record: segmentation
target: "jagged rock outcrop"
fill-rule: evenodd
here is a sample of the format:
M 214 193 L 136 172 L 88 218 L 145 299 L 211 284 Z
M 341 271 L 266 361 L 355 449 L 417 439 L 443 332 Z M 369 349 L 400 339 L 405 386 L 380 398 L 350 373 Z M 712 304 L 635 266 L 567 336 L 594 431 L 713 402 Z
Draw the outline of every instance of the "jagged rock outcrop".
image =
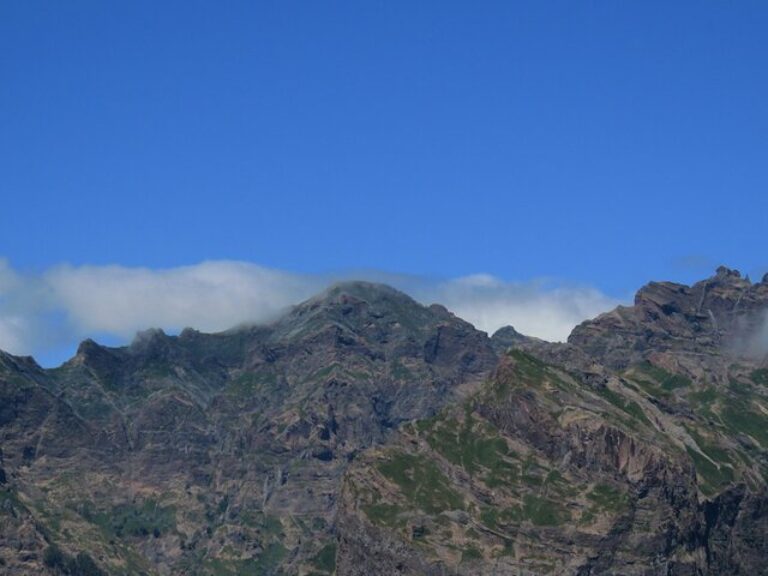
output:
M 768 283 L 753 284 L 736 271 L 721 266 L 715 276 L 690 286 L 668 282 L 653 282 L 638 290 L 633 307 L 620 307 L 593 320 L 588 320 L 575 328 L 568 341 L 602 364 L 615 369 L 622 369 L 654 356 L 669 354 L 692 371 L 708 369 L 715 370 L 723 365 L 723 355 L 760 362 L 765 360 L 768 348 L 764 332 L 768 318 Z

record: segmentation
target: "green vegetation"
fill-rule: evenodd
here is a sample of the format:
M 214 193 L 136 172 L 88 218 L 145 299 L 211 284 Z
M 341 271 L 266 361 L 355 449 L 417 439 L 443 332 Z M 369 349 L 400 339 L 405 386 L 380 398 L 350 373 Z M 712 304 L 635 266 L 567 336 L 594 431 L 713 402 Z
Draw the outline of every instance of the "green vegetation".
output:
M 322 548 L 315 556 L 312 560 L 313 566 L 319 570 L 332 574 L 336 567 L 336 543 L 329 543 Z
M 639 421 L 648 426 L 652 426 L 639 404 L 633 400 L 626 398 L 620 394 L 606 387 L 601 387 L 596 389 L 598 394 L 610 403 L 629 415 L 634 419 Z
M 695 429 L 685 425 L 687 431 L 696 442 L 701 451 L 711 459 L 720 464 L 732 465 L 733 461 L 728 452 L 717 444 L 706 439 Z
M 55 545 L 51 545 L 44 550 L 43 561 L 45 565 L 56 573 L 68 576 L 106 576 L 105 572 L 101 570 L 87 553 L 83 552 L 78 553 L 75 557 L 71 557 Z
M 521 474 L 521 479 L 524 484 L 530 487 L 539 487 L 544 485 L 548 474 L 546 469 L 540 466 L 531 453 L 525 460 L 522 465 Z
M 659 367 L 652 365 L 648 361 L 638 366 L 638 369 L 652 378 L 660 385 L 663 390 L 670 392 L 676 389 L 690 387 L 692 383 L 690 379 L 681 375 L 671 373 Z
M 405 366 L 402 363 L 399 359 L 395 359 L 390 362 L 390 370 L 393 377 L 398 380 L 407 381 L 413 377 L 413 373 Z
M 614 513 L 619 512 L 625 508 L 627 504 L 627 495 L 614 487 L 604 484 L 598 484 L 587 494 L 587 498 L 593 502 L 596 509 L 600 511 L 612 512 Z
M 698 452 L 686 446 L 686 450 L 694 462 L 697 473 L 703 482 L 700 485 L 702 492 L 708 495 L 714 494 L 720 487 L 733 481 L 733 471 L 731 467 L 725 465 L 717 466 L 708 459 Z
M 696 412 L 710 420 L 716 420 L 719 418 L 712 408 L 719 397 L 717 390 L 714 387 L 710 386 L 699 391 L 695 391 L 688 394 L 687 399 L 691 406 Z
M 4 505 L 6 501 L 9 501 L 11 505 L 15 508 L 24 508 L 14 491 L 6 488 L 7 489 L 0 489 L 0 514 L 7 513 Z
M 280 542 L 273 542 L 265 546 L 261 554 L 255 558 L 243 559 L 213 558 L 209 558 L 204 561 L 204 573 L 216 576 L 237 576 L 243 574 L 283 574 L 283 572 L 278 570 L 280 564 L 286 556 L 287 550 Z
M 462 550 L 462 555 L 461 562 L 465 562 L 474 560 L 478 560 L 483 558 L 482 552 L 475 546 L 470 544 Z
M 723 423 L 730 429 L 750 436 L 760 443 L 761 446 L 768 446 L 768 418 L 763 414 L 746 406 L 742 403 L 728 401 L 724 407 L 721 414 Z
M 503 508 L 492 508 L 490 507 L 481 509 L 480 518 L 481 522 L 487 527 L 493 530 L 498 530 L 504 526 L 522 521 L 523 517 L 522 509 L 518 506 Z
M 633 375 L 631 380 L 641 387 L 644 392 L 645 392 L 650 396 L 655 398 L 668 399 L 672 398 L 672 393 L 653 382 Z
M 258 372 L 248 372 L 240 375 L 227 386 L 226 393 L 231 396 L 238 398 L 251 396 L 258 392 L 269 391 L 277 387 L 278 381 L 277 376 L 272 372 L 262 370 Z
M 262 574 L 273 573 L 276 567 L 281 563 L 285 556 L 287 551 L 281 542 L 274 541 L 266 546 L 264 550 L 257 558 L 242 562 L 241 569 L 236 573 L 241 574 L 247 573 Z
M 534 525 L 541 526 L 551 526 L 563 524 L 571 519 L 570 513 L 559 504 L 548 499 L 530 494 L 526 494 L 523 499 L 523 514 L 524 518 L 531 521 Z
M 548 370 L 547 365 L 534 357 L 522 351 L 513 349 L 507 352 L 508 357 L 513 358 L 512 372 L 504 375 L 500 375 L 492 381 L 490 389 L 497 399 L 504 398 L 513 388 L 540 387 L 547 378 Z
M 402 508 L 394 504 L 378 503 L 367 505 L 362 507 L 366 515 L 372 523 L 383 526 L 392 527 L 401 526 L 405 522 L 399 517 L 406 511 Z
M 428 513 L 435 514 L 447 510 L 463 509 L 464 502 L 461 496 L 450 487 L 448 479 L 444 476 L 435 463 L 421 456 L 417 456 L 400 452 L 395 452 L 390 455 L 389 459 L 378 464 L 379 471 L 390 480 L 398 485 L 403 495 L 413 504 Z
M 258 528 L 261 533 L 272 536 L 282 536 L 283 528 L 281 521 L 278 517 L 265 514 L 261 511 L 247 510 L 242 510 L 239 517 L 244 525 L 254 528 Z
M 515 372 L 519 377 L 523 384 L 535 385 L 539 385 L 546 379 L 548 365 L 536 358 L 520 350 L 512 350 L 507 354 L 515 360 Z
M 141 371 L 144 376 L 149 379 L 155 379 L 160 380 L 175 376 L 175 372 L 170 364 L 162 360 L 155 360 L 146 364 Z
M 453 419 L 431 421 L 429 425 L 420 428 L 430 446 L 452 463 L 465 469 L 472 476 L 483 471 L 485 483 L 492 488 L 514 481 L 519 473 L 519 467 L 508 460 L 514 457 L 506 443 L 489 425 L 476 422 L 472 416 L 470 408 L 467 408 L 463 422 Z
M 755 406 L 755 400 L 758 396 L 749 385 L 732 379 L 729 389 L 733 394 L 725 400 L 721 412 L 721 418 L 724 425 L 732 431 L 748 435 L 764 447 L 768 447 L 768 416 Z
M 85 502 L 80 508 L 80 513 L 83 518 L 99 527 L 110 536 L 121 537 L 125 536 L 146 537 L 150 535 L 158 537 L 176 528 L 175 507 L 164 507 L 152 499 L 147 499 L 139 506 L 132 504 L 125 504 L 116 506 L 107 511 L 95 510 L 90 502 Z
M 751 380 L 756 384 L 761 386 L 768 387 L 768 369 L 762 368 L 764 369 L 758 369 L 752 372 L 750 376 Z

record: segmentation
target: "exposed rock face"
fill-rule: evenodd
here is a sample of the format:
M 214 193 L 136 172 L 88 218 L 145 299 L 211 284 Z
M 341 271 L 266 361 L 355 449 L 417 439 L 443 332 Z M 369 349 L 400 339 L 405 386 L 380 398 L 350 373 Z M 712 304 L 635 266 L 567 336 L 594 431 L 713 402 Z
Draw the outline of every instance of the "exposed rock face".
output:
M 404 428 L 398 441 L 376 450 L 354 464 L 347 477 L 340 522 L 339 574 L 581 574 L 698 574 L 703 552 L 697 546 L 700 515 L 694 469 L 687 457 L 659 437 L 657 429 L 639 413 L 631 415 L 605 399 L 612 396 L 582 386 L 568 374 L 517 351 L 503 361 L 492 382 L 460 409 L 447 410 L 436 418 Z M 675 566 L 674 573 L 648 569 L 661 559 L 665 566 Z M 377 566 L 397 566 L 401 568 L 378 572 Z M 393 542 L 392 532 L 401 536 Z
M 768 283 L 753 284 L 735 271 L 720 267 L 715 276 L 691 286 L 664 282 L 652 282 L 637 292 L 634 307 L 622 307 L 577 326 L 568 341 L 608 367 L 621 369 L 648 359 L 653 355 L 672 354 L 693 369 L 697 367 L 718 368 L 723 364 L 722 355 L 729 355 L 760 362 L 768 355 L 768 339 L 763 338 L 768 316 Z
M 85 340 L 72 360 L 55 370 L 43 370 L 31 359 L 0 355 L 0 574 L 98 574 L 449 575 L 541 575 L 711 576 L 764 573 L 767 564 L 768 380 L 764 351 L 768 282 L 755 284 L 722 267 L 714 277 L 692 286 L 653 282 L 639 291 L 634 306 L 620 308 L 576 328 L 567 344 L 551 344 L 504 328 L 489 338 L 436 304 L 427 308 L 389 287 L 364 283 L 341 284 L 293 309 L 270 326 L 246 326 L 216 335 L 188 329 L 175 338 L 155 329 L 140 334 L 128 348 L 108 348 Z

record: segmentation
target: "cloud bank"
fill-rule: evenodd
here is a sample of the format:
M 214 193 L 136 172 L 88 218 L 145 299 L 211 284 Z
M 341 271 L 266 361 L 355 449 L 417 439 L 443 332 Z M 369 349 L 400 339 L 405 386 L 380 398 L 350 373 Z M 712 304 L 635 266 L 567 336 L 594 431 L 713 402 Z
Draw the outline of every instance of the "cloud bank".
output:
M 331 276 L 296 274 L 243 262 L 215 261 L 161 270 L 115 266 L 58 266 L 37 274 L 22 274 L 0 259 L 0 349 L 16 354 L 45 355 L 46 350 L 64 346 L 74 347 L 83 338 L 96 335 L 108 335 L 119 341 L 129 341 L 137 331 L 156 326 L 172 333 L 187 326 L 206 331 L 220 331 L 245 322 L 269 322 L 287 308 L 317 293 L 333 282 L 352 278 L 386 282 L 409 293 L 425 304 L 439 302 L 480 329 L 491 333 L 502 326 L 511 325 L 523 333 L 554 341 L 564 340 L 575 325 L 615 306 L 617 301 L 592 288 L 560 285 L 541 281 L 508 283 L 487 274 L 437 281 L 372 272 Z

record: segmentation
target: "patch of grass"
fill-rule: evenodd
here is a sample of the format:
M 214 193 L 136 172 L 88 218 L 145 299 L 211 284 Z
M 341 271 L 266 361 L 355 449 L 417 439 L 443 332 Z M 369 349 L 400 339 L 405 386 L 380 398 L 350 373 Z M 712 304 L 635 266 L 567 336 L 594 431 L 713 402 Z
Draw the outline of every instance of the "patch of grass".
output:
M 704 438 L 697 430 L 688 426 L 684 426 L 691 436 L 696 442 L 700 449 L 711 459 L 715 461 L 719 464 L 733 464 L 733 461 L 728 452 L 717 444 Z
M 373 523 L 377 525 L 389 527 L 395 527 L 404 525 L 404 520 L 401 519 L 401 515 L 406 511 L 401 507 L 395 504 L 379 503 L 364 505 L 362 508 L 369 520 Z
M 514 360 L 511 371 L 503 377 L 496 378 L 492 380 L 490 390 L 497 399 L 501 399 L 507 395 L 511 390 L 517 388 L 534 387 L 539 388 L 546 381 L 548 374 L 548 365 L 534 357 L 520 350 L 512 349 L 507 352 L 507 356 Z
M 175 508 L 171 506 L 163 507 L 156 500 L 148 499 L 139 505 L 133 504 L 125 504 L 116 506 L 108 510 L 95 510 L 90 502 L 83 503 L 80 507 L 80 513 L 83 518 L 101 528 L 106 534 L 120 538 L 124 536 L 141 537 L 153 536 L 158 537 L 176 528 Z
M 146 377 L 154 379 L 163 379 L 172 377 L 176 375 L 170 364 L 161 360 L 156 360 L 145 365 L 141 371 Z
M 728 385 L 728 389 L 737 397 L 748 399 L 754 396 L 754 391 L 752 385 L 746 382 L 741 381 L 737 379 L 731 378 Z
M 515 359 L 515 371 L 524 383 L 538 385 L 542 383 L 546 378 L 548 365 L 536 358 L 520 350 L 513 349 L 507 354 Z
M 721 396 L 714 387 L 709 386 L 701 390 L 692 392 L 688 394 L 687 399 L 692 409 L 709 420 L 715 421 L 719 419 L 717 415 L 713 410 L 713 406 Z
M 665 390 L 670 392 L 676 389 L 690 387 L 692 383 L 690 379 L 681 375 L 671 373 L 657 366 L 653 365 L 646 361 L 638 367 L 641 371 L 650 376 Z
M 626 398 L 620 394 L 606 387 L 601 387 L 596 389 L 597 393 L 606 400 L 630 416 L 634 419 L 639 421 L 648 426 L 652 426 L 641 407 L 636 401 Z
M 750 436 L 763 447 L 768 447 L 768 416 L 758 409 L 754 403 L 757 396 L 750 385 L 733 379 L 729 386 L 732 396 L 725 399 L 720 413 L 723 424 L 732 431 Z
M 207 558 L 203 563 L 204 567 L 203 574 L 210 574 L 214 576 L 237 576 L 243 574 L 283 574 L 278 569 L 279 565 L 286 555 L 287 551 L 281 543 L 272 543 L 266 547 L 260 555 L 254 558 L 247 559 Z
M 609 512 L 618 512 L 624 509 L 627 504 L 627 495 L 616 488 L 606 484 L 598 484 L 587 494 L 587 498 L 593 502 L 599 509 Z
M 470 544 L 462 550 L 462 554 L 461 563 L 465 562 L 482 559 L 483 557 L 482 552 L 475 546 Z
M 699 486 L 705 494 L 710 495 L 716 492 L 718 488 L 733 481 L 733 471 L 730 467 L 723 465 L 719 467 L 690 447 L 686 447 L 686 451 L 693 460 L 697 473 L 703 481 Z
M 260 391 L 270 390 L 278 384 L 277 376 L 273 373 L 268 371 L 260 371 L 258 372 L 249 372 L 241 374 L 226 387 L 226 393 L 231 396 L 238 398 L 247 397 L 251 396 Z
M 335 370 L 340 368 L 342 366 L 338 363 L 335 362 L 317 370 L 306 378 L 307 381 L 320 380 L 324 379 L 331 375 Z
M 750 374 L 750 379 L 756 384 L 761 386 L 768 387 L 768 369 L 763 368 L 755 370 Z
M 5 507 L 4 505 L 7 500 L 15 507 L 21 507 L 21 504 L 16 494 L 13 490 L 5 488 L 7 489 L 0 489 L 0 512 L 1 514 Z
M 470 409 L 467 409 L 463 422 L 453 419 L 433 421 L 430 428 L 421 428 L 430 446 L 452 463 L 463 468 L 472 476 L 482 472 L 486 483 L 490 488 L 514 482 L 519 473 L 518 465 L 508 460 L 514 457 L 504 440 L 486 424 L 477 423 L 473 418 Z
M 548 499 L 530 494 L 526 494 L 523 499 L 523 514 L 524 518 L 531 521 L 534 525 L 541 526 L 551 526 L 560 525 L 567 522 L 571 519 L 570 513 L 560 505 Z
M 632 381 L 636 383 L 645 392 L 651 397 L 665 399 L 670 399 L 673 395 L 668 391 L 664 389 L 655 383 L 645 379 L 634 376 Z
M 716 401 L 719 396 L 717 391 L 714 387 L 710 386 L 698 391 L 693 392 L 688 395 L 688 400 L 699 405 L 710 405 Z
M 333 573 L 336 567 L 336 551 L 337 547 L 335 543 L 329 543 L 322 548 L 314 557 L 311 561 L 314 567 L 327 573 Z
M 595 511 L 594 506 L 584 512 L 581 516 L 579 522 L 580 525 L 588 525 L 594 522 L 595 518 Z
M 98 566 L 88 554 L 81 551 L 74 557 L 72 557 L 62 551 L 56 545 L 52 545 L 45 549 L 43 556 L 43 561 L 46 566 L 50 568 L 57 574 L 65 574 L 69 576 L 106 576 L 106 573 L 98 567 Z
M 407 367 L 403 365 L 401 361 L 395 358 L 390 364 L 390 371 L 393 377 L 398 380 L 405 381 L 411 379 L 413 375 L 411 371 Z
M 393 452 L 387 460 L 378 464 L 379 471 L 387 478 L 399 486 L 401 493 L 413 504 L 430 514 L 437 514 L 443 511 L 460 509 L 464 509 L 464 502 L 462 497 L 450 487 L 448 479 L 444 476 L 435 463 L 425 458 L 401 452 Z
M 282 561 L 286 557 L 287 550 L 281 542 L 274 541 L 267 545 L 261 554 L 257 557 L 252 559 L 240 561 L 236 563 L 237 569 L 237 574 L 273 574 Z
M 755 439 L 760 445 L 764 447 L 768 446 L 768 419 L 765 415 L 750 408 L 746 408 L 739 403 L 727 402 L 721 413 L 722 419 L 725 425 L 731 430 L 745 434 Z
M 513 507 L 497 508 L 488 507 L 481 510 L 480 515 L 481 522 L 487 527 L 493 530 L 497 530 L 509 524 L 519 523 L 523 518 L 523 514 L 522 510 L 518 505 Z

